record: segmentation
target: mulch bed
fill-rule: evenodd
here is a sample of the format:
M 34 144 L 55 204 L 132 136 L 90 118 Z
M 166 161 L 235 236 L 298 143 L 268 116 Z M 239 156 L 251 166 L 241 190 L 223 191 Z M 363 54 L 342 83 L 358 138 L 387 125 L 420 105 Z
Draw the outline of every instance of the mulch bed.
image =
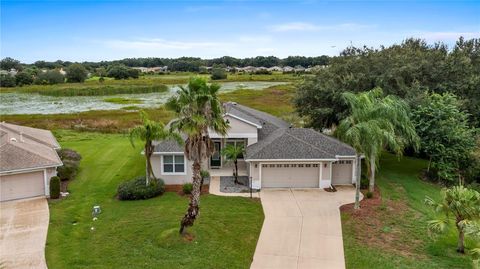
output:
M 165 185 L 165 191 L 168 192 L 174 192 L 178 194 L 183 196 L 184 195 L 183 190 L 183 185 Z M 209 185 L 204 184 L 201 189 L 201 194 L 208 194 L 209 192 Z

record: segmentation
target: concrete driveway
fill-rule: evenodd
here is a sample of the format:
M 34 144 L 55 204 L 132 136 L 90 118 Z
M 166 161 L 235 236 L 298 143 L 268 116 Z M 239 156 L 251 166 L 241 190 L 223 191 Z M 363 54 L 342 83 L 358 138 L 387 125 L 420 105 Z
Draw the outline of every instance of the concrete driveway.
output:
M 265 216 L 264 222 L 251 266 L 252 269 L 265 268 L 314 268 L 318 269 L 323 268 L 333 269 L 338 268 L 345 268 L 342 231 L 339 206 L 354 202 L 355 189 L 351 187 L 339 187 L 337 192 L 330 193 L 320 189 L 263 189 L 260 194 Z
M 0 203 L 0 268 L 46 268 L 45 255 L 45 244 L 47 235 L 49 220 L 49 212 L 47 200 L 44 198 L 35 198 L 37 199 L 19 200 Z

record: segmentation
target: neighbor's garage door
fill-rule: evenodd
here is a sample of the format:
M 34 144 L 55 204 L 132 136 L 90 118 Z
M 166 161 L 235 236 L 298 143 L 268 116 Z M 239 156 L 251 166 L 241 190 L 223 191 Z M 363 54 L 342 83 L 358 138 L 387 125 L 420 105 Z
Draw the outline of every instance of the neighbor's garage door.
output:
M 319 188 L 319 169 L 318 164 L 263 164 L 261 172 L 261 181 L 262 187 L 283 188 Z
M 19 174 L 0 176 L 0 186 L 1 192 L 0 201 L 5 201 L 24 198 L 28 198 L 32 197 L 45 195 L 44 178 L 44 174 L 42 170 L 37 172 L 23 173 Z
M 332 168 L 332 183 L 333 185 L 337 185 L 352 184 L 352 161 L 350 160 L 344 160 L 340 161 L 337 161 L 333 163 Z

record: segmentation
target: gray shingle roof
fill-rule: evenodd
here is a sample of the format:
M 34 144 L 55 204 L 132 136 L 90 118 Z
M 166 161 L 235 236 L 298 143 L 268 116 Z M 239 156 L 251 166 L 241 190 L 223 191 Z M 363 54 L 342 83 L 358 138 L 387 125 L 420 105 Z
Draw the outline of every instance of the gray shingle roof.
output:
M 346 156 L 356 155 L 354 149 L 347 145 L 335 139 L 311 129 L 301 128 L 285 128 L 280 129 L 273 133 L 265 139 L 258 142 L 247 147 L 246 152 L 246 159 L 331 159 L 335 159 L 337 155 Z
M 30 168 L 47 167 L 60 166 L 62 163 L 55 149 L 60 147 L 58 143 L 50 131 L 15 125 L 12 124 L 0 123 L 0 172 L 4 172 Z

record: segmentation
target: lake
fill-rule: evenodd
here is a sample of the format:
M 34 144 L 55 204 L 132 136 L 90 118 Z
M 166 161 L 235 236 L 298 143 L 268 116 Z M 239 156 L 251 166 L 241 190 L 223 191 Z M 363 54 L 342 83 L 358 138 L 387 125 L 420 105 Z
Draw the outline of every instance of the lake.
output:
M 113 110 L 131 107 L 146 108 L 157 107 L 163 104 L 179 89 L 178 86 L 170 86 L 169 91 L 158 93 L 134 94 L 123 94 L 104 96 L 81 96 L 65 97 L 47 96 L 34 93 L 20 93 L 16 92 L 0 94 L 0 115 L 25 114 L 64 114 L 75 113 L 93 110 Z M 272 86 L 287 84 L 284 82 L 256 82 L 228 82 L 220 83 L 221 87 L 220 92 L 228 92 L 240 89 L 262 90 Z M 111 98 L 122 98 L 139 100 L 139 104 L 121 104 L 104 101 Z

